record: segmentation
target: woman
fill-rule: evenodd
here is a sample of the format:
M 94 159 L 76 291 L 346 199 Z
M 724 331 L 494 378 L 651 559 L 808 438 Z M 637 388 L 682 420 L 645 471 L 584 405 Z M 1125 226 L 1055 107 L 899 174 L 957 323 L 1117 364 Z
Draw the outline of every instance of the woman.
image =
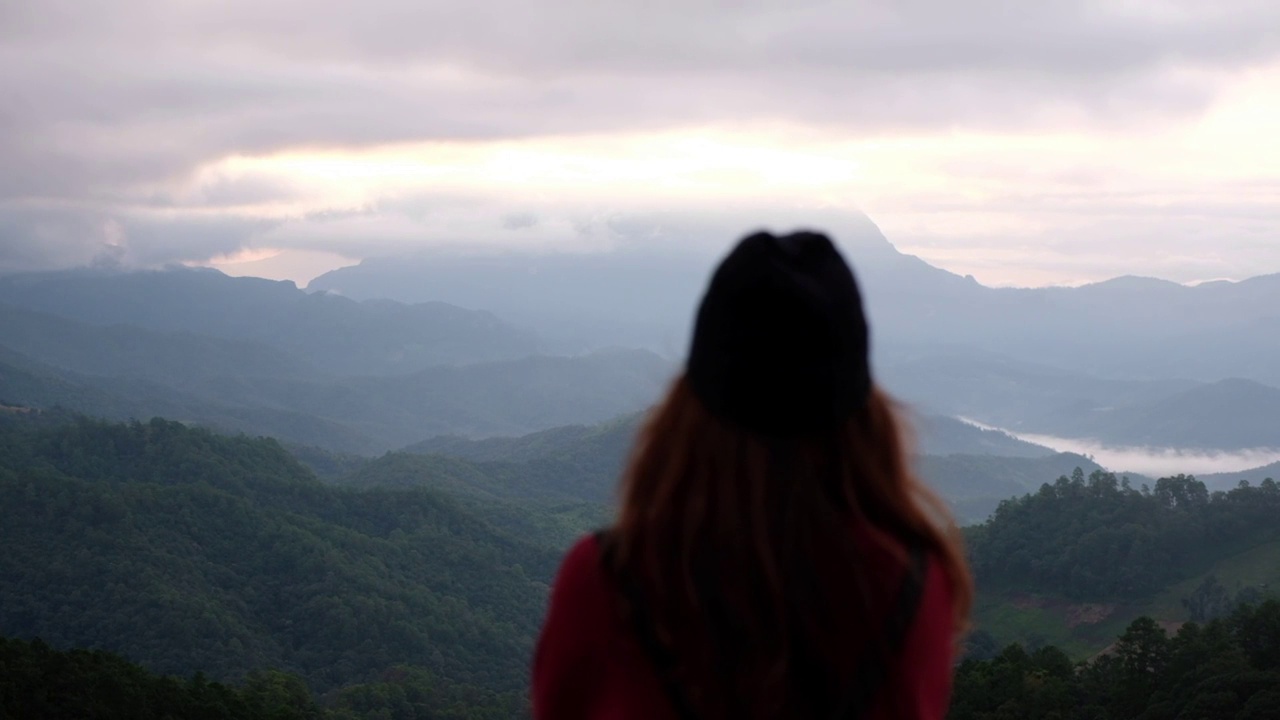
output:
M 533 667 L 533 713 L 538 719 L 619 718 L 714 720 L 733 718 L 944 718 L 948 706 L 954 645 L 970 609 L 971 585 L 957 535 L 942 504 L 913 477 L 893 404 L 872 382 L 868 359 L 868 330 L 855 277 L 827 237 L 809 232 L 777 237 L 760 232 L 743 240 L 716 270 L 699 310 L 687 367 L 643 428 L 623 479 L 621 509 L 614 528 L 579 541 L 568 554 L 557 577 Z

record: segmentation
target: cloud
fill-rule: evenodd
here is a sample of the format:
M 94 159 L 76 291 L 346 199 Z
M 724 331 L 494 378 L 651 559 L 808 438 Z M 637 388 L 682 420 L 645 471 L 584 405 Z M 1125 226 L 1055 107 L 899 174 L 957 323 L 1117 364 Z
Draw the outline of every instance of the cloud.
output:
M 580 181 L 544 190 L 478 185 L 509 170 L 500 157 L 471 185 L 451 190 L 381 165 L 388 182 L 365 189 L 358 161 L 327 180 L 322 167 L 285 173 L 226 171 L 227 161 L 296 154 L 359 153 L 432 142 L 465 148 L 535 140 L 563 149 L 587 138 L 636 138 L 680 131 L 727 133 L 784 128 L 783 144 L 808 136 L 806 163 L 788 166 L 788 153 L 753 155 L 754 166 L 791 170 L 775 183 L 783 207 L 809 189 L 804 179 L 845 161 L 818 162 L 825 142 L 985 134 L 1006 137 L 1058 133 L 1141 134 L 1208 114 L 1233 78 L 1280 58 L 1280 6 L 1272 2 L 1034 2 L 900 0 L 860 3 L 780 2 L 488 2 L 237 0 L 209 3 L 126 0 L 110 3 L 44 0 L 0 6 L 0 269 L 24 269 L 117 256 L 131 264 L 206 259 L 248 247 L 315 247 L 359 255 L 426 242 L 452 242 L 474 231 L 534 244 L 610 237 L 604 217 L 634 217 L 653 209 L 634 193 L 660 192 L 669 201 L 686 193 L 714 215 L 741 167 L 686 168 L 679 156 L 667 156 L 671 183 L 652 173 L 644 187 Z M 928 204 L 933 185 L 894 185 L 888 155 L 871 181 L 861 184 L 832 179 L 823 204 L 842 192 L 926 248 L 938 228 L 919 231 L 906 218 Z M 1054 162 L 1033 181 L 1087 188 L 1116 168 Z M 1018 198 L 998 197 L 990 207 L 971 200 L 960 203 L 1025 226 L 1028 212 L 1053 216 L 1044 202 L 1020 211 Z M 985 174 L 1010 187 L 1029 164 L 1005 152 Z M 970 152 L 948 173 L 919 174 L 931 183 L 969 178 L 981 158 Z M 1257 223 L 1262 236 L 1275 225 L 1255 206 L 1239 208 L 1232 221 Z M 570 202 L 591 193 L 615 192 L 614 202 Z M 124 244 L 105 239 L 111 222 L 123 229 Z M 435 159 L 405 165 L 410 173 L 427 172 Z M 768 197 L 758 181 L 742 197 Z M 925 198 L 917 207 L 903 207 L 906 196 Z M 553 157 L 539 171 L 563 169 Z M 583 161 L 568 150 L 562 165 Z M 609 164 L 624 161 L 597 148 Z M 1034 232 L 1012 236 L 1031 243 Z
M 504 216 L 502 222 L 502 228 L 510 230 L 522 230 L 532 228 L 538 224 L 539 220 L 538 216 L 532 213 L 526 212 L 513 212 Z
M 260 218 L 217 215 L 122 214 L 117 212 L 73 207 L 0 205 L 0 270 L 24 271 L 83 266 L 153 267 L 184 262 L 192 258 L 204 259 L 236 253 L 252 239 L 277 223 Z
M 230 153 L 258 154 L 308 146 L 341 147 L 425 139 L 466 139 L 656 129 L 695 124 L 789 122 L 880 132 L 908 127 L 1039 127 L 1069 123 L 1141 122 L 1152 115 L 1201 111 L 1216 92 L 1214 71 L 1258 64 L 1280 52 L 1280 11 L 1273 3 L 1167 4 L 950 2 L 770 3 L 422 2 L 379 0 L 361 3 L 233 1 L 199 4 L 130 0 L 107 4 L 49 0 L 39 3 L 6 3 L 0 16 L 0 90 L 10 103 L 3 152 L 30 176 L 22 184 L 9 180 L 4 192 L 87 192 L 95 182 L 161 179 Z
M 109 258 L 117 254 L 103 218 L 54 209 L 40 208 L 13 208 L 0 213 L 0 269 L 21 271 L 89 264 L 100 258 Z

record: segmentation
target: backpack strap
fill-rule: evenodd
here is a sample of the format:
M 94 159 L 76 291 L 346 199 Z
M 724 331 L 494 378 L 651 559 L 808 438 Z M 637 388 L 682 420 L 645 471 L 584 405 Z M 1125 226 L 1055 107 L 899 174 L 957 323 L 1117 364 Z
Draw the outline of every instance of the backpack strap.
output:
M 870 708 L 878 690 L 885 684 L 889 666 L 878 655 L 877 650 L 883 647 L 895 655 L 902 647 L 915 618 L 923 595 L 925 575 L 928 567 L 928 553 L 922 548 L 914 545 L 909 548 L 909 567 L 899 590 L 891 613 L 884 623 L 884 645 L 872 642 L 866 644 L 859 658 L 857 675 L 842 702 L 832 716 L 833 720 L 854 720 L 864 715 Z M 675 661 L 659 640 L 642 591 L 632 578 L 619 577 L 609 573 L 631 610 L 631 623 L 638 639 L 680 720 L 697 720 L 684 688 L 674 677 Z M 612 550 L 611 533 L 605 529 L 594 533 L 602 565 L 608 568 Z
M 922 598 L 929 557 L 924 548 L 912 544 L 909 548 L 909 566 L 889 615 L 884 624 L 884 648 L 889 656 L 896 655 L 902 648 L 916 615 Z M 859 670 L 841 705 L 832 716 L 833 720 L 852 720 L 863 716 L 870 711 L 878 691 L 885 685 L 889 669 L 887 658 L 878 657 L 878 643 L 870 642 L 865 645 L 856 666 Z

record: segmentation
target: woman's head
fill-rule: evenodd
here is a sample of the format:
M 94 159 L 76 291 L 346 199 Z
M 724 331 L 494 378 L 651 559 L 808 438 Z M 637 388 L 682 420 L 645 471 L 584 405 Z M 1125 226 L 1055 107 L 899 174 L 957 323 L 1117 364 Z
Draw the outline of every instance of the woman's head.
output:
M 868 361 L 868 330 L 854 276 L 827 237 L 808 232 L 780 238 L 760 233 L 744 239 L 715 272 L 700 309 L 687 368 L 643 427 L 624 477 L 613 551 L 614 570 L 635 579 L 644 589 L 657 632 L 681 663 L 680 672 L 705 717 L 821 710 L 829 689 L 841 687 L 853 669 L 848 637 L 870 634 L 870 607 L 877 583 L 894 582 L 865 573 L 853 529 L 902 557 L 904 543 L 926 547 L 941 559 L 956 588 L 956 619 L 968 612 L 969 584 L 958 540 L 944 506 L 913 476 L 899 414 L 890 398 L 873 384 Z
M 698 312 L 686 372 L 693 391 L 712 413 L 753 432 L 778 436 L 797 436 L 835 425 L 868 400 L 872 384 L 868 358 L 869 334 L 855 277 L 834 246 L 824 235 L 806 232 L 781 237 L 759 232 L 744 239 L 721 263 L 712 278 Z

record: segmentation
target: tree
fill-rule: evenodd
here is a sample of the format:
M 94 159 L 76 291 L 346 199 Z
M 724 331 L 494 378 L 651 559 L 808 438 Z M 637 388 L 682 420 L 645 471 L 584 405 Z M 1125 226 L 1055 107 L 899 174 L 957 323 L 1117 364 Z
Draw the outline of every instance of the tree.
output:
M 1189 596 L 1182 599 L 1181 604 L 1188 610 L 1189 618 L 1192 622 L 1203 623 L 1223 616 L 1231 611 L 1232 601 L 1225 587 L 1220 584 L 1215 575 L 1209 574 Z

